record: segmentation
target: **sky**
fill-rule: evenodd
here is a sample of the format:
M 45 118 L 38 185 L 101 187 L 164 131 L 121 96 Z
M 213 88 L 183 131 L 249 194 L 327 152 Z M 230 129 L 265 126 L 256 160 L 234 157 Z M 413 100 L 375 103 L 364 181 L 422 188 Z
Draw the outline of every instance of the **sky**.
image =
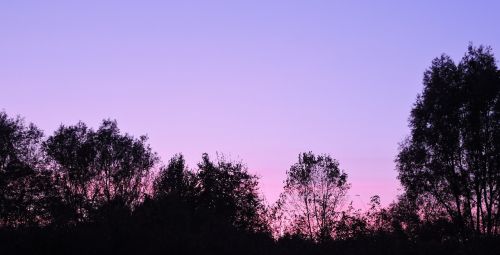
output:
M 328 153 L 340 162 L 340 167 L 347 172 L 351 184 L 350 199 L 362 209 L 372 195 L 380 195 L 383 205 L 392 202 L 400 192 L 394 160 L 398 151 L 398 144 L 410 133 L 407 122 L 412 105 L 422 88 L 422 75 L 434 58 L 446 53 L 459 62 L 470 42 L 491 46 L 495 55 L 500 56 L 500 1 L 265 1 L 147 1 L 41 1 L 0 1 L 0 109 L 12 116 L 19 114 L 35 124 L 49 135 L 61 124 L 74 124 L 80 120 L 97 129 L 103 118 L 116 119 L 122 131 L 137 136 L 148 134 L 150 144 L 166 164 L 175 153 L 183 153 L 191 167 L 195 167 L 204 151 L 215 157 L 217 151 L 234 160 L 243 160 L 251 172 L 259 175 L 261 190 L 269 203 L 273 202 L 281 191 L 287 170 L 297 159 L 300 152 Z

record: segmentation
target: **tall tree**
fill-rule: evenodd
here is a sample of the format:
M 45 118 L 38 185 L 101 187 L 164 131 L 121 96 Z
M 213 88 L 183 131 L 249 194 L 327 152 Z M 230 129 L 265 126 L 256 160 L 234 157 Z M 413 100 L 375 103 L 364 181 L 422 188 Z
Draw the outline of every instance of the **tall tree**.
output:
M 61 126 L 44 144 L 45 150 L 58 174 L 59 179 L 61 180 L 65 203 L 72 209 L 75 216 L 74 220 L 78 221 L 85 220 L 90 211 L 97 209 L 101 206 L 110 202 L 117 203 L 130 208 L 136 205 L 142 198 L 146 191 L 146 178 L 150 171 L 157 161 L 157 157 L 147 143 L 147 139 L 144 135 L 137 139 L 127 134 L 121 134 L 115 121 L 104 120 L 98 130 L 94 131 L 81 122 L 73 126 Z
M 32 124 L 25 124 L 24 120 L 19 117 L 13 118 L 8 117 L 5 112 L 0 112 L 0 226 L 5 225 L 15 226 L 20 225 L 45 223 L 50 220 L 50 215 L 47 196 L 50 188 L 50 177 L 48 172 L 44 171 L 43 156 L 40 148 L 43 136 L 42 131 Z
M 97 155 L 95 161 L 95 168 L 99 170 L 98 183 L 104 201 L 109 201 L 115 199 L 119 199 L 128 206 L 134 206 L 141 200 L 146 191 L 146 178 L 151 170 L 157 162 L 158 158 L 147 143 L 147 136 L 141 136 L 137 139 L 127 134 L 121 134 L 117 126 L 116 121 L 104 120 L 102 124 L 95 134 L 95 139 Z
M 196 182 L 197 182 L 196 176 L 188 169 L 186 165 L 185 160 L 182 154 L 178 154 L 171 158 L 169 162 L 167 167 L 161 168 L 159 173 L 154 182 L 154 197 L 161 198 L 167 196 L 174 196 L 178 198 L 182 198 L 193 199 L 197 194 Z
M 423 211 L 425 215 L 433 214 L 436 218 L 443 217 L 448 218 L 461 229 L 462 237 L 468 238 L 471 233 L 484 234 L 500 233 L 500 190 L 500 75 L 495 60 L 490 48 L 481 46 L 476 48 L 471 45 L 459 64 L 455 64 L 451 58 L 445 55 L 433 60 L 431 67 L 425 72 L 423 81 L 424 87 L 422 94 L 418 96 L 410 117 L 411 134 L 401 145 L 397 160 L 400 181 L 408 194 L 420 201 L 421 206 L 427 206 L 428 210 Z
M 207 154 L 203 154 L 202 160 L 198 165 L 198 170 L 197 175 L 199 182 L 200 193 L 199 194 L 199 205 L 204 207 L 218 217 L 226 219 L 237 228 L 253 232 L 263 232 L 267 231 L 267 226 L 265 220 L 265 208 L 259 195 L 258 188 L 258 179 L 255 175 L 249 174 L 246 166 L 240 162 L 234 162 L 226 160 L 223 156 L 218 158 L 216 162 L 212 162 Z
M 80 122 L 72 126 L 65 126 L 61 125 L 57 131 L 44 142 L 44 149 L 49 158 L 51 167 L 56 174 L 58 186 L 62 197 L 63 208 L 59 208 L 67 215 L 66 220 L 75 223 L 84 219 L 93 205 L 97 204 L 97 196 L 98 194 L 95 179 L 98 175 L 97 169 L 94 166 L 94 161 L 97 155 L 94 139 L 95 134 L 93 130 L 87 127 L 83 122 Z
M 278 225 L 276 231 L 281 232 L 278 234 L 299 234 L 311 240 L 320 241 L 331 239 L 334 235 L 334 231 L 335 225 L 342 216 L 341 210 L 346 198 L 346 194 L 351 185 L 347 181 L 347 174 L 339 168 L 339 163 L 329 155 L 316 155 L 311 152 L 307 153 L 301 153 L 297 163 L 291 166 L 288 172 L 283 193 L 281 195 L 274 213 L 277 214 Z

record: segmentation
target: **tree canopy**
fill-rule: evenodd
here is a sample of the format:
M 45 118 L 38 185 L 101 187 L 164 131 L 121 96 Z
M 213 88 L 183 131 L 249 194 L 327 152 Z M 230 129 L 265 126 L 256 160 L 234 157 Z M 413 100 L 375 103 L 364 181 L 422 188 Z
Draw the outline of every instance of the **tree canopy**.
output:
M 347 174 L 339 168 L 339 163 L 329 155 L 316 155 L 311 152 L 299 154 L 298 162 L 291 166 L 287 174 L 284 190 L 277 205 L 275 211 L 278 222 L 277 231 L 281 234 L 285 233 L 302 235 L 311 240 L 327 240 L 332 238 L 335 234 L 334 230 L 335 226 L 339 221 L 342 215 L 342 207 L 346 201 L 346 196 L 349 189 L 350 185 L 347 181 Z
M 449 57 L 445 55 L 435 59 L 429 69 L 425 72 L 423 81 L 424 87 L 423 92 L 419 95 L 411 113 L 410 121 L 411 135 L 402 144 L 397 160 L 400 180 L 406 191 L 420 201 L 422 210 L 426 217 L 435 218 L 449 217 L 459 228 L 463 238 L 469 238 L 473 235 L 499 233 L 500 219 L 500 74 L 494 57 L 490 48 L 481 46 L 476 48 L 471 45 L 462 60 L 457 64 Z

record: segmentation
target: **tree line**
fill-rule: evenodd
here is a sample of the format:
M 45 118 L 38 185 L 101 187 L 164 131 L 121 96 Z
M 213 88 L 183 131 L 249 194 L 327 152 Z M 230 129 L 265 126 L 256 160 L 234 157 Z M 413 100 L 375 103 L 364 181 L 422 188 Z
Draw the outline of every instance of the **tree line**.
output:
M 182 154 L 175 155 L 164 165 L 151 147 L 146 136 L 135 137 L 120 131 L 116 121 L 107 119 L 95 130 L 82 122 L 72 125 L 62 125 L 51 135 L 45 136 L 39 128 L 19 117 L 0 112 L 0 249 L 4 254 L 42 253 L 59 254 L 134 253 L 147 254 L 168 253 L 195 254 L 402 254 L 451 254 L 498 254 L 500 235 L 500 74 L 491 48 L 470 46 L 458 64 L 445 54 L 435 59 L 424 75 L 422 93 L 418 95 L 409 118 L 410 135 L 402 142 L 395 160 L 403 192 L 388 206 L 382 207 L 378 196 L 371 197 L 367 210 L 355 209 L 347 194 L 351 186 L 347 173 L 330 154 L 300 153 L 296 162 L 287 171 L 283 189 L 277 201 L 271 204 L 265 202 L 259 190 L 259 179 L 243 162 L 231 160 L 222 155 L 210 156 L 204 153 L 196 167 L 188 168 Z

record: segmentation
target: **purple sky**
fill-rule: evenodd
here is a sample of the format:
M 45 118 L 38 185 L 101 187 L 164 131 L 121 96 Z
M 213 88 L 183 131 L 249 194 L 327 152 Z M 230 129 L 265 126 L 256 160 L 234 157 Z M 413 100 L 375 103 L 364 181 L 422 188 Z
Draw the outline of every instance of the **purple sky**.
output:
M 407 121 L 411 107 L 421 87 L 422 74 L 433 58 L 445 52 L 457 60 L 464 54 L 469 41 L 492 46 L 496 54 L 500 57 L 500 1 L 394 1 L 349 1 L 345 4 L 329 1 L 27 1 L 0 1 L 0 107 L 10 115 L 20 114 L 50 135 L 60 123 L 73 124 L 80 120 L 96 128 L 103 118 L 116 118 L 122 130 L 137 136 L 147 134 L 153 147 L 166 163 L 174 153 L 182 152 L 193 168 L 204 151 L 214 155 L 217 151 L 246 162 L 250 169 L 261 177 L 261 187 L 270 203 L 274 201 L 281 189 L 286 170 L 296 161 L 299 152 L 308 151 L 331 154 L 348 173 L 352 188 L 350 197 L 357 204 L 366 203 L 371 195 L 380 194 L 385 205 L 394 199 L 399 190 L 394 161 L 399 142 L 408 134 Z

